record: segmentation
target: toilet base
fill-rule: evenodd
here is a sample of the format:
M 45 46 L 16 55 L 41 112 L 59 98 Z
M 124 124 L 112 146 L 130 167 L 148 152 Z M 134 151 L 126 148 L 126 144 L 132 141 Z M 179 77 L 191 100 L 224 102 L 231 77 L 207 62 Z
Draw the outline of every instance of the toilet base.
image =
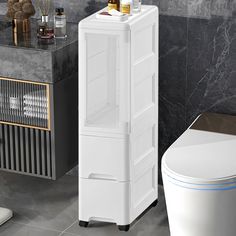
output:
M 164 173 L 163 179 L 166 202 L 170 231 L 170 236 L 236 236 L 236 226 L 235 222 L 236 216 L 236 207 L 234 203 L 236 198 L 236 189 L 226 190 L 208 190 L 185 188 L 174 184 L 169 181 L 167 176 Z

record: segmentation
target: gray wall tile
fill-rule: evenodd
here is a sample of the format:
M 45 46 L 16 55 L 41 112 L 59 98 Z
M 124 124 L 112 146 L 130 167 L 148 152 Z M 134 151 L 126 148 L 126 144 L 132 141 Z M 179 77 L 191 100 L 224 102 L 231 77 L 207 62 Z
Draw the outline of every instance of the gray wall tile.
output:
M 160 16 L 160 38 L 159 78 L 159 149 L 159 156 L 162 156 L 164 152 L 179 136 L 185 129 L 185 92 L 187 57 L 186 59 L 187 39 L 187 18 L 181 17 Z
M 210 18 L 211 16 L 211 1 L 213 0 L 188 0 L 188 16 L 194 17 L 205 18 Z
M 160 13 L 165 15 L 180 16 L 185 16 L 203 18 L 209 18 L 212 16 L 232 16 L 232 15 L 236 9 L 236 0 L 143 0 L 143 4 L 150 4 L 159 6 Z M 56 6 L 64 7 L 68 18 L 68 22 L 78 22 L 81 18 L 85 17 L 106 6 L 108 0 L 80 0 L 82 1 L 74 0 L 53 0 L 53 8 L 58 7 Z M 0 0 L 0 15 L 1 15 L 6 13 L 6 0 Z M 38 18 L 40 15 L 38 11 L 34 17 Z M 36 0 L 32 0 L 35 6 Z
M 236 25 L 234 20 L 225 20 L 221 18 L 214 18 L 209 21 L 205 21 L 200 19 L 197 20 L 189 19 L 188 56 L 187 84 L 186 119 L 189 125 L 196 117 L 200 113 L 207 111 L 220 112 L 218 113 L 236 114 L 236 83 L 235 78 L 236 74 L 235 70 L 236 56 L 236 34 L 235 29 Z
M 7 5 L 4 0 L 1 0 L 0 3 L 0 15 L 5 15 L 7 10 Z
M 236 2 L 235 2 L 231 0 L 212 0 L 211 3 L 211 14 L 217 16 L 232 16 L 232 15 L 235 10 L 236 6 Z

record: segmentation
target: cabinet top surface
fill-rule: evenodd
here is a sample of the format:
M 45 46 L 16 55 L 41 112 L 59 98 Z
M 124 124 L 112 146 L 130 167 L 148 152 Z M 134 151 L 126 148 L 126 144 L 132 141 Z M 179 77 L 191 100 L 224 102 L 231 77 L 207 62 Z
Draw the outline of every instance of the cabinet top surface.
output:
M 43 40 L 39 41 L 37 37 L 37 20 L 33 19 L 29 20 L 31 21 L 31 29 L 30 33 L 25 33 L 19 36 L 14 35 L 13 33 L 12 26 L 11 22 L 7 21 L 6 20 L 3 16 L 0 16 L 0 47 L 5 47 L 18 48 L 36 50 L 55 51 L 67 46 L 76 41 L 78 41 L 78 33 L 77 35 L 78 29 L 77 24 L 69 23 L 67 23 L 67 38 L 65 39 L 53 39 L 50 41 Z
M 141 8 L 141 12 L 137 13 L 132 14 L 134 15 L 129 16 L 127 20 L 120 22 L 122 21 L 113 21 L 111 17 L 111 20 L 101 19 L 97 18 L 97 14 L 104 11 L 107 11 L 107 8 L 105 8 L 90 16 L 80 21 L 80 27 L 83 28 L 95 28 L 104 27 L 109 28 L 109 27 L 115 30 L 126 30 L 130 29 L 131 26 L 137 22 L 138 22 L 144 17 L 150 14 L 157 13 L 158 13 L 158 9 L 157 6 L 147 5 L 142 5 Z

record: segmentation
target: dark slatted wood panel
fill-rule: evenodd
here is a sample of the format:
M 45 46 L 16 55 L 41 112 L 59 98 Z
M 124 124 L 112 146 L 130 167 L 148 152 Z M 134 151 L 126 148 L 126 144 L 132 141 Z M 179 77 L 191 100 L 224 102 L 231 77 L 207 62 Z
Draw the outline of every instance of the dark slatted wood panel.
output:
M 51 142 L 50 131 L 36 129 L 23 127 L 15 126 L 4 124 L 0 124 L 0 169 L 20 173 L 42 177 L 48 178 L 52 179 Z

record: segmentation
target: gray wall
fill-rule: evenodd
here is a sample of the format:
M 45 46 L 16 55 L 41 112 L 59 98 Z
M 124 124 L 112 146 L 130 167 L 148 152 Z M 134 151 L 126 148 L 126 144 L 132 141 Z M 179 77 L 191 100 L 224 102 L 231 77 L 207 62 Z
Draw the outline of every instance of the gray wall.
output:
M 191 17 L 210 18 L 214 15 L 215 16 L 232 16 L 232 12 L 236 9 L 236 0 L 144 0 L 144 3 L 149 4 L 157 5 L 160 9 L 160 13 L 163 15 L 176 16 Z M 80 18 L 86 16 L 106 5 L 107 0 L 54 0 L 54 7 L 59 6 L 63 6 L 68 14 L 69 21 L 78 22 Z M 6 4 L 7 0 L 0 0 L 0 15 L 5 14 L 6 10 Z M 36 3 L 36 0 L 32 1 Z
M 202 112 L 207 111 L 236 115 L 236 39 L 235 2 L 231 1 L 215 0 L 188 1 L 186 15 L 177 15 L 179 11 L 175 11 L 176 15 L 162 14 L 160 17 L 160 75 L 159 79 L 160 87 L 160 113 L 159 120 L 160 124 L 159 135 L 159 160 L 167 148 L 182 134 L 196 117 Z

